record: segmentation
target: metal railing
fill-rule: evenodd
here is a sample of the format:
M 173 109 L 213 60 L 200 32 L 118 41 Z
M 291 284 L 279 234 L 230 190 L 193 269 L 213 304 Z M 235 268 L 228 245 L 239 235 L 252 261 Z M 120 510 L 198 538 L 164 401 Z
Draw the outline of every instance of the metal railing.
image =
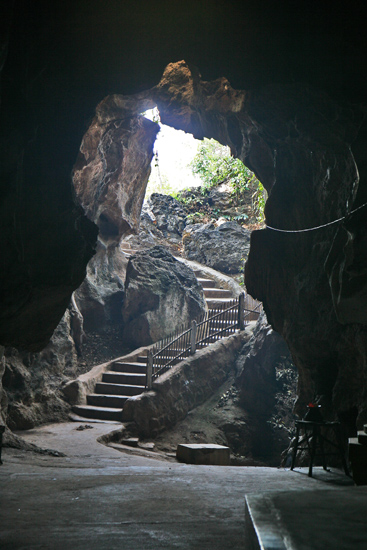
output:
M 147 360 L 146 389 L 151 389 L 153 380 L 168 370 L 175 364 L 195 353 L 197 349 L 201 349 L 218 340 L 239 330 L 243 330 L 249 322 L 258 318 L 262 310 L 262 304 L 246 294 L 242 294 L 237 298 L 229 301 L 225 308 L 216 308 L 207 313 L 199 320 L 192 321 L 190 327 L 183 327 L 174 334 L 155 344 L 152 349 L 148 351 Z

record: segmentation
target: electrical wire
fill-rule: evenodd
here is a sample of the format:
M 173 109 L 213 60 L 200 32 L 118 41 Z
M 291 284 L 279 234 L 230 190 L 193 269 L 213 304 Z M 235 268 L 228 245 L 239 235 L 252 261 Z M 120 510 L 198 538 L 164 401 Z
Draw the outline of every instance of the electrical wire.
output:
M 349 217 L 351 215 L 358 211 L 366 206 L 367 206 L 367 203 L 364 203 L 364 204 L 353 210 L 348 214 L 345 216 L 339 218 L 330 222 L 314 227 L 297 230 L 288 230 L 276 228 L 272 227 L 273 226 L 266 225 L 266 228 L 275 231 L 283 233 L 300 233 L 313 231 L 326 227 L 333 225 L 342 221 Z

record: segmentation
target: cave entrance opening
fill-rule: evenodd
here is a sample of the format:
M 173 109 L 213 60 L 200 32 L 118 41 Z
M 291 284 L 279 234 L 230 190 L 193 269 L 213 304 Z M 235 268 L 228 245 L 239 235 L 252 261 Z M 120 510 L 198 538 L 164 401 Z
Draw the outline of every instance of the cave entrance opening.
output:
M 178 130 L 161 122 L 159 110 L 155 107 L 142 113 L 145 118 L 154 122 L 159 125 L 159 130 L 154 144 L 153 157 L 151 164 L 151 173 L 149 179 L 145 197 L 149 198 L 152 193 L 169 194 L 175 196 L 180 190 L 190 187 L 196 187 L 201 185 L 201 181 L 199 177 L 194 175 L 190 166 L 198 150 L 201 140 L 195 139 L 193 135 L 182 130 Z
M 264 219 L 264 207 L 266 199 L 266 192 L 261 183 L 251 171 L 245 166 L 241 160 L 232 156 L 230 148 L 213 139 L 197 139 L 191 134 L 162 123 L 159 111 L 157 107 L 141 113 L 146 118 L 160 126 L 154 145 L 151 171 L 145 194 L 145 200 L 148 201 L 153 193 L 172 196 L 189 208 L 189 223 L 206 222 L 221 219 L 251 226 L 251 229 L 257 229 Z

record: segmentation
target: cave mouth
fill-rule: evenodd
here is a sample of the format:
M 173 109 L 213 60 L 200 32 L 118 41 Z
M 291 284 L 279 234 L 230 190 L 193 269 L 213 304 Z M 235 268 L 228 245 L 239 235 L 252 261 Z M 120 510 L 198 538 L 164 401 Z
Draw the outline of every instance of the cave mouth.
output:
M 139 113 L 160 127 L 154 144 L 151 168 L 144 201 L 149 206 L 151 195 L 169 196 L 179 201 L 188 211 L 188 224 L 199 223 L 233 221 L 251 230 L 262 227 L 264 216 L 264 207 L 266 200 L 266 191 L 253 173 L 238 159 L 234 158 L 229 147 L 212 138 L 196 139 L 192 134 L 172 127 L 162 123 L 158 107 Z M 229 201 L 227 208 L 223 207 Z
M 165 182 L 160 171 L 162 160 L 157 148 L 162 133 L 169 132 L 172 137 L 178 130 L 186 144 L 195 139 L 198 143 L 204 139 L 213 139 L 229 149 L 231 156 L 250 169 L 261 180 L 257 171 L 261 171 L 262 163 L 252 161 L 245 146 L 248 120 L 241 121 L 239 115 L 244 105 L 245 92 L 233 89 L 227 79 L 223 77 L 211 82 L 203 81 L 198 70 L 183 61 L 167 65 L 159 84 L 153 88 L 132 96 L 114 95 L 108 96 L 96 107 L 96 115 L 83 139 L 73 173 L 75 196 L 88 218 L 98 226 L 101 240 L 108 246 L 115 245 L 131 233 L 136 233 L 139 227 L 141 209 L 145 198 L 150 172 L 158 173 L 159 185 L 169 191 L 170 183 L 167 176 Z M 184 167 L 181 153 L 181 168 L 173 167 L 174 187 L 186 186 L 186 181 L 177 182 Z M 171 137 L 170 151 L 165 155 L 172 164 L 173 150 L 184 149 L 176 145 Z M 199 185 L 185 167 L 186 172 L 183 177 Z M 141 115 L 153 110 L 153 114 L 149 118 Z M 153 159 L 153 171 L 150 165 Z

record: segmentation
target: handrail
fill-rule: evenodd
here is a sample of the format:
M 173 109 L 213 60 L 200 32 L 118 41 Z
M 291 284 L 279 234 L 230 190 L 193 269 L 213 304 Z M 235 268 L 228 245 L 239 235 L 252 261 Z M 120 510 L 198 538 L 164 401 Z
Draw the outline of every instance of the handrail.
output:
M 247 295 L 243 293 L 238 298 L 234 299 L 230 302 L 230 306 L 223 309 L 216 309 L 214 314 L 209 317 L 207 312 L 201 320 L 194 320 L 189 327 L 182 326 L 179 331 L 155 344 L 152 349 L 148 351 L 147 360 L 146 389 L 151 389 L 153 380 L 171 368 L 177 362 L 190 356 L 195 354 L 197 347 L 202 348 L 222 338 L 226 334 L 232 334 L 238 330 L 243 330 L 249 321 L 249 316 L 259 316 L 262 309 L 262 303 L 258 302 L 251 297 L 251 302 L 257 302 L 256 306 L 252 309 L 245 307 Z

